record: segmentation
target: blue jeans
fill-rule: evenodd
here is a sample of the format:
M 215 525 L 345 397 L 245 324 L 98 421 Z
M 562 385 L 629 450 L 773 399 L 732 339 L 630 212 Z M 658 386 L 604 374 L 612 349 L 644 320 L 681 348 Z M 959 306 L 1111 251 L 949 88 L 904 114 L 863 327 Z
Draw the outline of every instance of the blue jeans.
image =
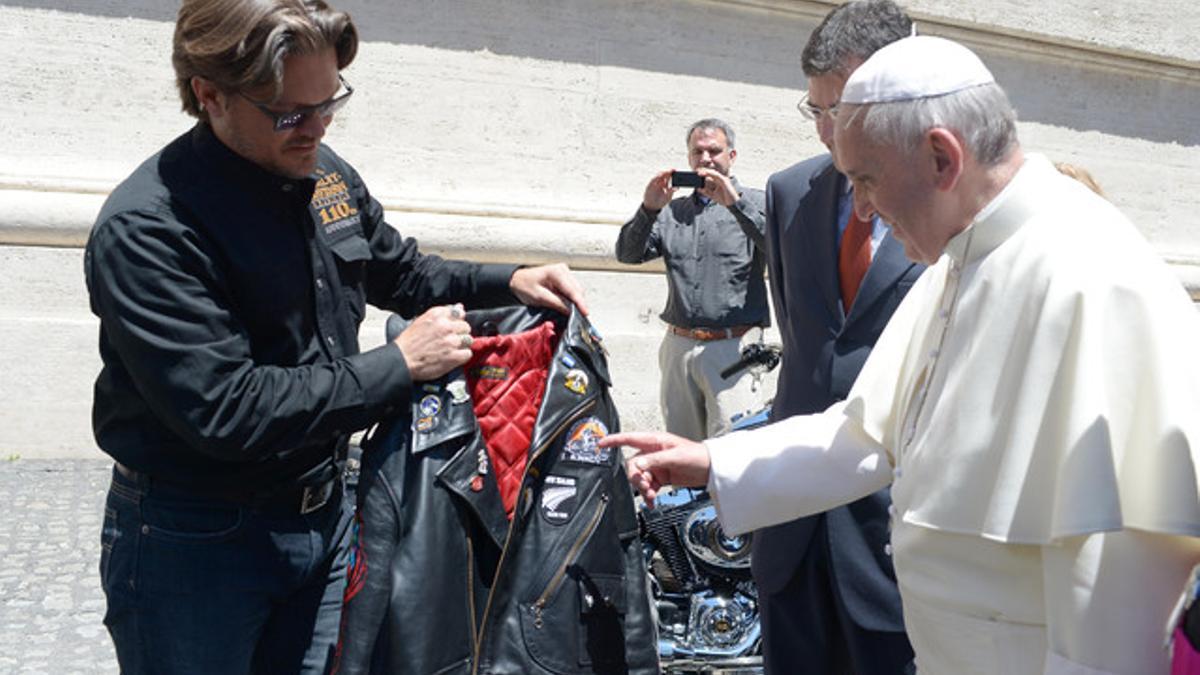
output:
M 337 638 L 349 549 L 350 506 L 340 490 L 320 509 L 307 515 L 270 513 L 130 479 L 115 471 L 105 506 L 100 573 L 108 604 L 104 621 L 112 637 L 122 674 L 158 673 L 324 673 L 328 669 Z

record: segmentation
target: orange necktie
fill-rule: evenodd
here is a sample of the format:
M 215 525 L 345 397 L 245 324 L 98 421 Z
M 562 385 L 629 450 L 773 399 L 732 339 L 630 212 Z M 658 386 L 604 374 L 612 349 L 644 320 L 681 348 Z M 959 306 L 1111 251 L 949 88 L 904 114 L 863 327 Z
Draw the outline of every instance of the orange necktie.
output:
M 838 262 L 840 286 L 845 314 L 849 313 L 862 281 L 871 263 L 871 237 L 873 226 L 871 221 L 863 221 L 851 209 L 851 216 L 842 237 Z

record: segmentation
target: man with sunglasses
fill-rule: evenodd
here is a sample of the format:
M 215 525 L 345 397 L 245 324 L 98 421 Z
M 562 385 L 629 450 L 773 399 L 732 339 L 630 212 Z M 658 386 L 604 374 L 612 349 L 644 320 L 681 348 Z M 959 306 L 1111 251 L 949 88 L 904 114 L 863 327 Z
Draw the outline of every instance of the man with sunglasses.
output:
M 845 398 L 884 326 L 924 267 L 905 258 L 903 247 L 878 218 L 864 221 L 852 217 L 852 189 L 828 153 L 805 160 L 770 177 L 767 186 L 766 252 L 773 299 L 783 346 L 783 359 L 771 420 L 818 412 Z M 885 674 L 905 672 L 912 660 L 912 650 L 904 631 L 899 594 L 887 544 L 890 491 L 885 488 L 851 504 L 755 532 L 753 540 L 752 571 L 759 591 L 764 643 L 764 660 L 768 673 L 832 673 Z M 911 34 L 912 20 L 890 0 L 860 0 L 835 7 L 812 33 L 800 59 L 810 89 L 797 107 L 815 125 L 821 142 L 833 151 L 833 111 L 850 74 L 879 48 Z
M 353 168 L 321 142 L 328 124 L 354 91 L 340 73 L 356 56 L 358 34 L 349 17 L 318 0 L 183 0 L 175 28 L 173 62 L 184 110 L 199 122 L 143 164 L 113 192 L 100 213 L 86 248 L 85 270 L 92 309 L 100 319 L 101 372 L 95 386 L 93 423 L 98 445 L 115 460 L 102 534 L 101 580 L 107 599 L 106 619 L 123 673 L 324 673 L 336 640 L 346 571 L 351 513 L 341 482 L 349 434 L 410 403 L 414 388 L 468 361 L 472 339 L 463 308 L 527 302 L 567 311 L 569 302 L 583 307 L 581 290 L 564 265 L 526 268 L 448 261 L 419 253 L 415 241 L 397 235 Z M 395 341 L 360 354 L 357 336 L 368 303 L 415 318 Z

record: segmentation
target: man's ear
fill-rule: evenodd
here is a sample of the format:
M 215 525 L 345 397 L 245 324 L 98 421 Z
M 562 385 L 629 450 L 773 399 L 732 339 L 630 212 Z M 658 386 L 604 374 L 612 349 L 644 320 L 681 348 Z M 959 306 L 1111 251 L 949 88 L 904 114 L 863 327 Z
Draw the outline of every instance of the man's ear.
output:
M 961 140 L 947 129 L 939 127 L 929 130 L 926 135 L 926 140 L 932 156 L 935 174 L 934 188 L 943 191 L 949 191 L 955 186 L 963 171 L 965 156 L 965 148 Z
M 226 96 L 215 83 L 200 76 L 193 76 L 190 81 L 191 88 L 202 110 L 208 113 L 209 117 L 219 117 L 223 115 L 226 101 Z

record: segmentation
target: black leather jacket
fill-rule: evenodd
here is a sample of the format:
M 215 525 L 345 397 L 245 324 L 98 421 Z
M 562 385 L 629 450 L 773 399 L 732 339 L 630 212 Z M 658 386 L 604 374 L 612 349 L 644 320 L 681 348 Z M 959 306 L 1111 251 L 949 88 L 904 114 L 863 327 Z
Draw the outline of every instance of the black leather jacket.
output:
M 343 619 L 337 673 L 657 673 L 657 638 L 650 608 L 633 499 L 618 449 L 596 450 L 593 437 L 617 430 L 618 416 L 608 392 L 610 380 L 598 335 L 577 311 L 568 318 L 546 310 L 514 307 L 467 313 L 474 335 L 518 333 L 553 319 L 562 334 L 551 362 L 511 520 L 507 518 L 495 477 L 481 467 L 486 449 L 472 406 L 461 398 L 462 369 L 416 390 L 411 412 L 382 423 L 364 443 L 357 535 Z

